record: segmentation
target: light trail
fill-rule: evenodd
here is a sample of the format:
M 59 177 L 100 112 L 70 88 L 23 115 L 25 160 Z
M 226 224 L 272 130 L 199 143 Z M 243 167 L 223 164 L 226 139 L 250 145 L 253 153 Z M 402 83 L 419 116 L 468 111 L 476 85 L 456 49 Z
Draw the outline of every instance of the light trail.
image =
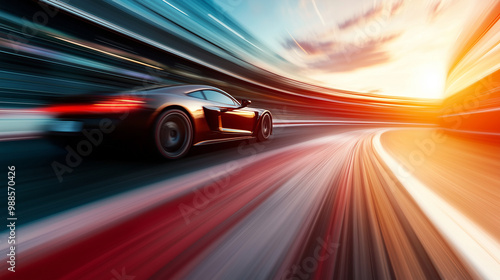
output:
M 188 14 L 177 7 L 165 0 L 161 0 L 164 2 L 174 9 L 183 14 L 184 14 L 184 15 L 189 17 L 189 15 Z
M 381 142 L 380 136 L 385 131 L 381 131 L 376 134 L 373 141 L 374 148 L 401 183 L 408 191 L 435 226 L 442 232 L 444 237 L 459 251 L 462 258 L 475 268 L 479 278 L 484 279 L 495 279 L 500 273 L 500 244 L 480 227 L 435 193 L 407 170 L 386 151 Z
M 215 65 L 207 63 L 200 59 L 194 57 L 181 51 L 169 47 L 159 42 L 155 41 L 131 31 L 118 26 L 101 18 L 95 16 L 68 4 L 52 0 L 41 0 L 42 2 L 64 10 L 79 17 L 87 19 L 99 25 L 138 40 L 145 43 L 163 50 L 201 65 L 215 70 L 219 72 L 246 82 L 260 86 L 272 90 L 292 95 L 293 96 L 307 97 L 313 100 L 322 101 L 329 103 L 351 105 L 367 107 L 374 107 L 370 104 L 352 102 L 305 95 L 294 91 L 285 90 L 266 84 L 261 83 L 255 80 L 238 75 Z M 373 97 L 360 96 L 357 98 L 372 99 L 380 99 Z M 386 106 L 392 106 L 390 103 Z
M 251 45 L 260 50 L 263 51 L 263 50 L 254 44 L 249 41 L 243 36 L 230 27 L 228 26 L 224 23 L 212 15 L 210 14 L 208 14 L 208 16 L 221 25 L 225 28 L 230 31 L 237 36 Z
M 296 40 L 290 33 L 288 30 L 287 32 L 292 39 L 299 48 L 306 54 L 308 54 L 308 53 Z
M 312 0 L 312 1 L 315 11 L 320 19 L 324 27 L 326 25 L 322 15 L 321 14 L 317 6 L 316 0 Z
M 76 42 L 76 41 L 54 36 L 56 39 L 70 43 L 84 48 L 90 49 L 94 51 L 100 52 L 105 54 L 111 56 L 128 61 L 145 66 L 159 70 L 164 70 L 163 68 L 132 59 L 106 51 L 99 49 L 86 45 Z
M 401 166 L 382 146 L 380 135 L 388 129 L 369 129 L 355 129 L 294 144 L 228 162 L 110 197 L 34 222 L 19 229 L 22 245 L 19 252 L 24 256 L 25 268 L 19 275 L 29 277 L 44 269 L 48 263 L 61 262 L 78 247 L 79 258 L 53 272 L 53 278 L 96 278 L 118 267 L 126 267 L 129 274 L 142 278 L 160 278 L 173 277 L 181 279 L 260 278 L 288 279 L 303 274 L 312 279 L 339 278 L 361 279 L 370 278 L 390 278 L 407 279 L 413 277 L 428 278 L 443 277 L 447 279 L 478 278 L 494 279 L 498 272 L 499 244 L 469 217 L 410 175 L 398 173 Z M 1 254 L 8 249 L 2 243 Z M 140 229 L 133 229 L 139 223 Z

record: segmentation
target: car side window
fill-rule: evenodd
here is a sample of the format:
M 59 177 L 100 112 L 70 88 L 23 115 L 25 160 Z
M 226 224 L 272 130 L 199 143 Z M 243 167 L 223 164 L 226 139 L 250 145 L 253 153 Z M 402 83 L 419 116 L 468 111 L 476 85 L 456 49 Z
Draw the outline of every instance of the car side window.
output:
M 237 105 L 231 98 L 224 94 L 216 91 L 210 90 L 204 90 L 203 92 L 205 95 L 207 100 L 224 104 L 231 105 Z
M 206 100 L 205 99 L 205 97 L 202 91 L 196 91 L 186 94 L 191 97 L 202 99 Z

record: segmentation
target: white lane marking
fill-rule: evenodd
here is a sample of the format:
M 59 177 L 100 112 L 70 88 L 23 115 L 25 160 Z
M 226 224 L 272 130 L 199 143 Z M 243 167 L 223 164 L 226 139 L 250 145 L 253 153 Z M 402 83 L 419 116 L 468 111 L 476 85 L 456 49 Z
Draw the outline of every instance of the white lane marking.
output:
M 500 275 L 500 244 L 492 237 L 480 227 L 421 182 L 405 169 L 401 167 L 401 164 L 388 153 L 383 146 L 380 138 L 383 133 L 388 130 L 378 132 L 373 139 L 373 145 L 376 151 L 400 182 L 406 189 L 429 219 L 440 232 L 447 241 L 455 248 L 465 262 L 466 261 L 478 274 L 483 279 L 497 279 Z
M 356 120 L 295 120 L 273 119 L 273 126 L 278 127 L 287 127 L 300 126 L 335 125 L 339 125 L 362 124 L 373 124 L 394 125 L 399 125 L 422 126 L 437 126 L 436 124 L 422 123 L 415 123 L 393 122 L 374 121 Z

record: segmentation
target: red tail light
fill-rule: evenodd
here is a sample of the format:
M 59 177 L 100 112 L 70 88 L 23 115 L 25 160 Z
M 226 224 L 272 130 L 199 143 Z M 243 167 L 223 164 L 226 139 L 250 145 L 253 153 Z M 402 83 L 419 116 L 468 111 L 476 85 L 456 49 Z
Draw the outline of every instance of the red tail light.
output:
M 76 104 L 60 105 L 56 105 L 46 108 L 47 113 L 118 113 L 125 112 L 136 109 L 141 107 L 145 104 L 145 100 L 140 98 L 130 97 L 117 97 L 104 100 L 98 101 L 92 104 Z
M 94 106 L 95 106 L 102 109 L 117 110 L 119 111 L 124 110 L 141 107 L 145 102 L 143 99 L 135 98 L 117 98 L 113 99 L 99 102 L 94 104 Z

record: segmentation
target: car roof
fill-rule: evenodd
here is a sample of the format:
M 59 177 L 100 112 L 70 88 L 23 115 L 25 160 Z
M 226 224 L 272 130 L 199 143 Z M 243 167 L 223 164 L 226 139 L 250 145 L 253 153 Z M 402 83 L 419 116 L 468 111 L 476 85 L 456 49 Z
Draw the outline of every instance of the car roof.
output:
M 165 91 L 170 93 L 181 94 L 199 90 L 211 90 L 222 91 L 222 90 L 215 87 L 210 86 L 206 85 L 198 85 L 186 84 L 183 84 L 179 85 L 165 85 L 155 86 L 151 88 L 147 88 L 146 90 L 156 91 L 157 90 Z

